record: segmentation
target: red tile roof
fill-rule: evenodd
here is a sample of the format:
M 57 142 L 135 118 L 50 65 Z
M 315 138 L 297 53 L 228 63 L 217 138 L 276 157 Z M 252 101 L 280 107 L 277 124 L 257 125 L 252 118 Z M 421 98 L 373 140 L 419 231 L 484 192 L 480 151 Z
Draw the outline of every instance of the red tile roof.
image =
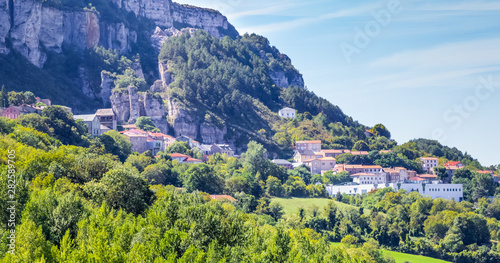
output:
M 422 181 L 427 180 L 422 178 L 416 177 L 412 177 L 414 178 L 410 178 L 409 180 L 416 181 Z
M 184 157 L 191 158 L 190 156 L 178 153 L 173 153 L 169 155 L 173 158 Z
M 423 178 L 437 178 L 437 177 L 436 175 L 428 174 L 422 174 L 418 175 L 418 177 Z
M 475 172 L 479 173 L 484 174 L 493 174 L 493 172 L 491 171 L 478 170 Z
M 459 161 L 451 161 L 449 162 L 448 162 L 444 165 L 447 166 L 459 166 L 460 163 L 461 165 L 461 162 Z

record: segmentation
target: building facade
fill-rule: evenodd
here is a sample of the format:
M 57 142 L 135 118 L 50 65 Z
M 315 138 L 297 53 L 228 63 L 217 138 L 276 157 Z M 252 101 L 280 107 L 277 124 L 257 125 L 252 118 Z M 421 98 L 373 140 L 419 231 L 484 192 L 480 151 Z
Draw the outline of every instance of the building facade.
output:
M 279 111 L 279 116 L 282 118 L 290 118 L 295 119 L 296 117 L 296 110 L 288 107 L 284 108 Z

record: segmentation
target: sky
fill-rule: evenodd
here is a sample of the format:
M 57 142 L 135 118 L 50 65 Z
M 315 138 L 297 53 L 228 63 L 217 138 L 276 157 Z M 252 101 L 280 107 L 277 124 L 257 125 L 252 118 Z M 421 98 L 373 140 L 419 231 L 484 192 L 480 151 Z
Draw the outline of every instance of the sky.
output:
M 454 0 L 431 1 L 427 0 L 344 1 L 334 0 L 209 0 L 173 0 L 177 2 L 216 9 L 226 16 L 241 34 L 254 33 L 267 37 L 274 46 L 291 58 L 293 64 L 303 76 L 308 89 L 336 104 L 347 114 L 368 127 L 381 122 L 391 131 L 392 137 L 400 144 L 415 138 L 435 139 L 444 145 L 457 148 L 470 154 L 485 166 L 500 164 L 500 140 L 495 136 L 499 134 L 500 93 L 500 1 Z

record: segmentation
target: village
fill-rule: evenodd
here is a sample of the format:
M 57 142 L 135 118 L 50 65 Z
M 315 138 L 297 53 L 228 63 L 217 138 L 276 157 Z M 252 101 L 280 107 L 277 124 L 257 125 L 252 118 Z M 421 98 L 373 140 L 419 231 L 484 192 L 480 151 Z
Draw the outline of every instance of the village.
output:
M 296 141 L 294 147 L 294 156 L 288 160 L 275 158 L 272 162 L 287 169 L 295 169 L 301 166 L 307 166 L 312 175 L 319 174 L 323 175 L 328 172 L 335 174 L 345 172 L 349 174 L 352 182 L 346 182 L 339 185 L 326 185 L 325 189 L 332 197 L 339 194 L 356 195 L 368 193 L 378 189 L 390 187 L 397 191 L 402 189 L 411 192 L 416 192 L 434 199 L 439 198 L 458 201 L 463 201 L 463 185 L 450 183 L 456 170 L 466 167 L 460 162 L 449 162 L 445 164 L 447 177 L 440 181 L 433 168 L 439 166 L 439 160 L 435 157 L 421 157 L 420 161 L 424 174 L 419 174 L 415 171 L 400 167 L 383 167 L 379 165 L 345 164 L 338 164 L 336 158 L 342 154 L 361 155 L 368 155 L 369 151 L 352 151 L 348 149 L 322 149 L 322 140 L 309 140 L 307 141 Z M 131 150 L 140 154 L 149 151 L 152 155 L 157 157 L 175 142 L 184 142 L 201 153 L 202 158 L 198 159 L 181 153 L 170 153 L 171 158 L 182 164 L 196 164 L 206 162 L 211 155 L 224 154 L 230 157 L 240 157 L 228 144 L 204 144 L 186 136 L 175 137 L 161 132 L 145 131 L 140 129 L 134 124 L 118 125 L 116 115 L 112 108 L 98 109 L 94 114 L 78 115 L 73 116 L 75 120 L 80 120 L 87 126 L 89 136 L 99 136 L 111 130 L 117 131 L 120 126 L 119 133 L 128 138 L 132 146 Z M 2 116 L 14 119 L 29 113 L 40 113 L 44 107 L 52 105 L 49 99 L 41 99 L 36 97 L 36 105 L 11 106 L 2 110 Z M 288 107 L 279 111 L 278 115 L 282 118 L 296 119 L 296 110 Z M 477 172 L 491 175 L 497 184 L 499 177 L 490 171 L 477 171 Z M 391 153 L 390 149 L 378 152 L 382 154 Z M 365 136 L 371 136 L 371 131 L 366 131 Z M 72 108 L 64 107 L 70 113 Z

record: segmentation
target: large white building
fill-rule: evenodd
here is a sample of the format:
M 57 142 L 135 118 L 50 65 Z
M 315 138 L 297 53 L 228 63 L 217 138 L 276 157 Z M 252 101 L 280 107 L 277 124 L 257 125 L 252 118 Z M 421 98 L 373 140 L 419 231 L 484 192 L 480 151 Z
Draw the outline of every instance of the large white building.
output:
M 295 119 L 296 117 L 296 111 L 297 110 L 288 107 L 281 109 L 279 112 L 279 116 L 283 118 L 291 118 Z
M 376 189 L 380 189 L 390 187 L 397 191 L 401 189 L 411 192 L 417 192 L 424 196 L 428 196 L 433 199 L 442 198 L 459 202 L 463 200 L 463 188 L 462 184 L 445 184 L 433 183 L 429 184 L 415 183 L 391 183 L 389 184 L 371 184 L 359 185 L 355 184 L 347 185 L 332 185 L 326 186 L 326 189 L 329 194 L 333 196 L 340 192 L 342 194 L 355 195 L 368 193 Z

